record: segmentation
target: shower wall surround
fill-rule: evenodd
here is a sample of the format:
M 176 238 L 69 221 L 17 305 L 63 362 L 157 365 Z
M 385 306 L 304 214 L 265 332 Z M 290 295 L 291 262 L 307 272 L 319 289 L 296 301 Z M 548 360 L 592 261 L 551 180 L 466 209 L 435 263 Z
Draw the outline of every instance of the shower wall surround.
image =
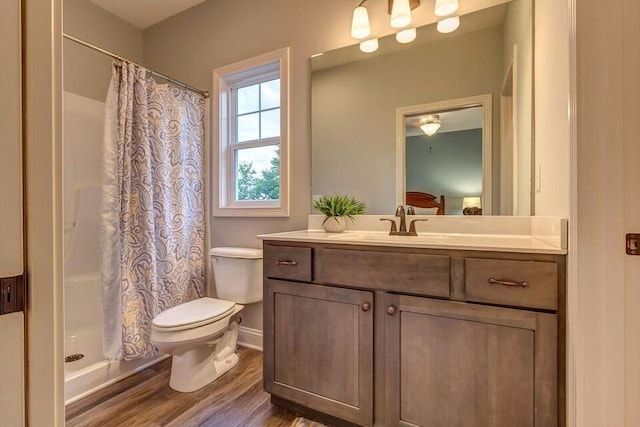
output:
M 64 147 L 63 205 L 64 217 L 65 356 L 84 355 L 81 359 L 65 364 L 65 401 L 69 403 L 157 361 L 159 357 L 131 362 L 112 362 L 104 359 L 102 344 L 102 324 L 99 273 L 99 249 L 98 234 L 101 170 L 105 101 L 111 73 L 111 58 L 64 40 L 64 103 L 63 107 Z M 142 61 L 142 31 L 88 1 L 82 0 L 64 0 L 64 31 L 120 53 L 137 61 Z

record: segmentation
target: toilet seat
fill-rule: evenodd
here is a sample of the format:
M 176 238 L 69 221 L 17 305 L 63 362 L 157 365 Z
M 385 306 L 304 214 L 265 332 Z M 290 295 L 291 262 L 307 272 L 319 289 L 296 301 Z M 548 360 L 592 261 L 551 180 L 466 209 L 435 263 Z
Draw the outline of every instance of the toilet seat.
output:
M 166 332 L 187 330 L 196 328 L 210 324 L 229 316 L 235 312 L 236 303 L 207 297 L 203 297 L 171 308 L 161 313 L 153 319 L 152 328 L 157 331 Z

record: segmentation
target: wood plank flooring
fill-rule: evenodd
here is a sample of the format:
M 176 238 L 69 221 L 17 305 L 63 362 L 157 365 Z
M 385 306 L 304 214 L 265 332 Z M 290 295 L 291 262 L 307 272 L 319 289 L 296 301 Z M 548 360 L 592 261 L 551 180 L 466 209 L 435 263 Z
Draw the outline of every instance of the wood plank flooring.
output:
M 67 426 L 98 426 L 102 427 L 141 426 L 173 426 L 178 427 L 201 426 L 229 427 L 252 426 L 279 427 L 289 426 L 298 414 L 271 404 L 270 395 L 262 390 L 262 353 L 241 347 L 240 360 L 237 366 L 207 386 L 193 393 L 179 393 L 169 388 L 170 365 L 171 359 L 167 359 L 134 375 L 67 406 L 66 415 Z

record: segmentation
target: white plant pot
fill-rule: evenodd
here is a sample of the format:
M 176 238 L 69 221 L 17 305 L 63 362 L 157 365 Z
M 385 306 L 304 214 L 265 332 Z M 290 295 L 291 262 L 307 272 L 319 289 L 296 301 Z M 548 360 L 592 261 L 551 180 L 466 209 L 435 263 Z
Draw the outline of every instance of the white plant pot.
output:
M 346 224 L 344 217 L 329 217 L 322 226 L 325 232 L 332 233 L 339 233 L 345 230 Z

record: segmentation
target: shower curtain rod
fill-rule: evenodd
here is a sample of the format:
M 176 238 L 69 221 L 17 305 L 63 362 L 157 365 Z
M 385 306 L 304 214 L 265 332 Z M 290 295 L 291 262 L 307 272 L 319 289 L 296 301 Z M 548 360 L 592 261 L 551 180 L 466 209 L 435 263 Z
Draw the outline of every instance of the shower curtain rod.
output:
M 109 51 L 67 34 L 63 32 L 63 37 L 74 42 L 109 56 L 115 59 L 130 63 L 134 63 L 136 62 Z M 174 79 L 169 76 L 153 70 L 147 69 L 152 75 L 160 78 L 183 88 L 200 94 L 205 98 L 209 98 L 209 92 L 198 89 L 180 81 Z

